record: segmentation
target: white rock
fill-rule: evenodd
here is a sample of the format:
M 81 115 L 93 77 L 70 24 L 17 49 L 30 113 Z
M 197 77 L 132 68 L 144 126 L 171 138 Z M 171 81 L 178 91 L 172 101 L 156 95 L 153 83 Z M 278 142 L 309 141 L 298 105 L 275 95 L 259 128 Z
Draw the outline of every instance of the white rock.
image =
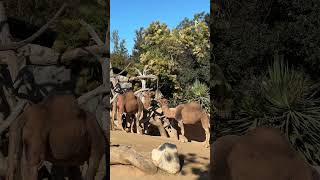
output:
M 156 149 L 153 149 L 152 152 L 152 160 L 155 165 L 161 169 L 167 172 L 174 174 L 180 171 L 180 162 L 179 160 L 177 146 L 174 144 L 169 143 L 165 143 L 161 145 Z

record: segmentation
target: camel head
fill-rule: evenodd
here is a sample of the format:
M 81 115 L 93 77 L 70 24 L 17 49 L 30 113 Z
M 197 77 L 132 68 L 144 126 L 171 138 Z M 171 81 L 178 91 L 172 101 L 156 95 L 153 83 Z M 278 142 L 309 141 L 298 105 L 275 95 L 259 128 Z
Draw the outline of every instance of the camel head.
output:
M 155 98 L 156 93 L 154 92 L 156 91 L 149 91 L 151 90 L 144 92 L 144 96 L 151 99 L 154 98 Z
M 163 98 L 162 97 L 159 101 L 160 105 L 163 106 L 168 106 L 168 104 L 169 104 L 167 99 Z

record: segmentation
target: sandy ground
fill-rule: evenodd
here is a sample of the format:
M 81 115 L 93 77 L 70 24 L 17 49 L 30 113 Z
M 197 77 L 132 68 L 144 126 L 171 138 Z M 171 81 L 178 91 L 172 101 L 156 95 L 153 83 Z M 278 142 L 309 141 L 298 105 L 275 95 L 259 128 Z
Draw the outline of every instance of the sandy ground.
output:
M 112 180 L 125 180 L 129 179 L 132 180 L 137 179 L 142 180 L 146 179 L 169 180 L 178 179 L 189 180 L 208 179 L 208 171 L 210 159 L 210 149 L 203 147 L 201 142 L 196 142 L 194 141 L 186 143 L 179 142 L 178 140 L 167 138 L 155 136 L 141 135 L 129 133 L 118 131 L 111 131 L 110 134 L 111 140 L 111 144 L 130 145 L 141 154 L 147 158 L 151 159 L 151 153 L 152 149 L 156 148 L 160 145 L 167 142 L 171 143 L 176 144 L 178 149 L 180 160 L 183 165 L 180 173 L 175 175 L 171 175 L 162 171 L 158 171 L 158 173 L 154 175 L 147 175 L 133 166 L 123 165 L 114 165 L 110 166 L 110 176 Z

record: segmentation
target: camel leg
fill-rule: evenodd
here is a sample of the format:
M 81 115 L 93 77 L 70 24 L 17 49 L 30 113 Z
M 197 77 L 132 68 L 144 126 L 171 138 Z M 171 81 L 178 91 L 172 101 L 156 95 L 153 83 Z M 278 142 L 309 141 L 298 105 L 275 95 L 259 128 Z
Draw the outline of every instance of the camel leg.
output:
M 130 118 L 131 126 L 130 124 L 131 132 L 132 133 L 134 133 L 133 126 L 134 128 L 135 120 L 133 115 L 131 115 Z
M 114 130 L 115 126 L 115 121 L 114 123 L 116 112 L 117 102 L 116 99 L 113 103 L 113 107 L 112 110 L 113 108 L 112 113 L 112 115 L 111 118 L 112 116 L 111 121 L 111 130 Z
M 123 110 L 122 112 L 119 108 L 118 114 L 117 121 L 118 119 L 118 124 L 121 130 L 124 131 L 125 131 L 125 130 L 122 125 L 123 122 L 122 119 Z
M 29 171 L 30 174 L 29 179 L 32 180 L 37 180 L 38 178 L 38 165 L 31 165 L 30 170 L 29 168 L 30 172 Z
M 209 128 L 205 128 L 204 130 L 205 130 L 206 139 L 204 143 L 204 147 L 208 148 L 210 146 L 209 142 L 210 138 L 210 132 Z
M 142 134 L 142 132 L 140 131 L 142 131 L 140 127 L 140 124 L 141 112 L 139 112 L 135 114 L 137 115 L 135 117 L 136 123 L 136 128 L 137 134 Z
M 210 131 L 209 126 L 210 128 L 209 122 L 209 120 L 206 114 L 205 117 L 201 119 L 202 126 L 205 131 L 206 138 L 204 142 L 204 145 L 207 149 L 210 145 L 209 141 L 210 139 Z
M 75 166 L 73 166 L 69 168 L 69 180 L 82 180 L 81 172 L 79 167 Z
M 51 178 L 55 180 L 62 180 L 66 179 L 64 177 L 64 168 L 60 166 L 53 165 L 52 168 L 51 174 Z
M 21 163 L 20 168 L 21 166 L 21 177 L 22 175 L 21 179 L 23 180 L 27 180 L 27 179 L 29 176 L 29 168 L 27 163 L 25 150 L 23 150 L 21 159 Z
M 84 180 L 95 180 L 95 177 L 100 164 L 100 159 L 102 158 L 103 154 L 104 153 L 98 153 L 93 156 L 92 156 L 89 158 L 88 167 L 86 174 L 86 179 Z
M 33 151 L 31 148 L 31 153 L 24 152 L 24 154 L 22 158 L 22 163 L 23 175 L 22 180 L 37 180 L 38 178 L 38 168 L 40 164 L 41 161 L 40 160 L 39 154 L 36 154 L 36 151 Z
M 188 142 L 188 139 L 183 135 L 185 134 L 184 129 L 183 121 L 182 120 L 178 120 L 178 126 L 180 127 L 181 131 L 181 137 L 179 138 L 181 142 Z

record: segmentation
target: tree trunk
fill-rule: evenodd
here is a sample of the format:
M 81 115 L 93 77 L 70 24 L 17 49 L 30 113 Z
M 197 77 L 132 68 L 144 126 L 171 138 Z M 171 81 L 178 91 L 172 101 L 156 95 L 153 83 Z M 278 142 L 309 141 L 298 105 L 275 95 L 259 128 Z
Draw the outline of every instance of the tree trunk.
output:
M 0 44 L 4 45 L 7 44 L 11 43 L 11 38 L 10 38 L 11 36 L 9 26 L 7 22 L 6 23 L 7 19 L 7 18 L 4 6 L 3 1 L 0 1 L 0 22 L 3 23 L 4 23 L 1 28 L 0 31 Z
M 157 127 L 159 131 L 161 136 L 164 137 L 168 137 L 165 129 L 164 128 L 162 123 L 158 116 L 155 117 L 155 118 L 149 121 L 150 123 L 151 124 Z
M 1 52 L 0 63 L 1 64 L 7 64 L 9 69 L 12 80 L 13 81 L 14 81 L 18 73 L 19 68 L 19 60 L 14 51 L 10 50 L 6 51 Z M 11 37 L 9 26 L 7 22 L 7 18 L 4 6 L 3 1 L 0 1 L 0 24 L 2 25 L 0 31 L 0 46 L 6 46 L 4 45 L 9 44 L 12 42 Z
M 133 149 L 127 146 L 111 146 L 110 149 L 110 165 L 120 164 L 127 165 L 132 165 L 149 174 L 155 174 L 157 171 L 157 167 L 153 164 L 151 160 L 145 158 Z

